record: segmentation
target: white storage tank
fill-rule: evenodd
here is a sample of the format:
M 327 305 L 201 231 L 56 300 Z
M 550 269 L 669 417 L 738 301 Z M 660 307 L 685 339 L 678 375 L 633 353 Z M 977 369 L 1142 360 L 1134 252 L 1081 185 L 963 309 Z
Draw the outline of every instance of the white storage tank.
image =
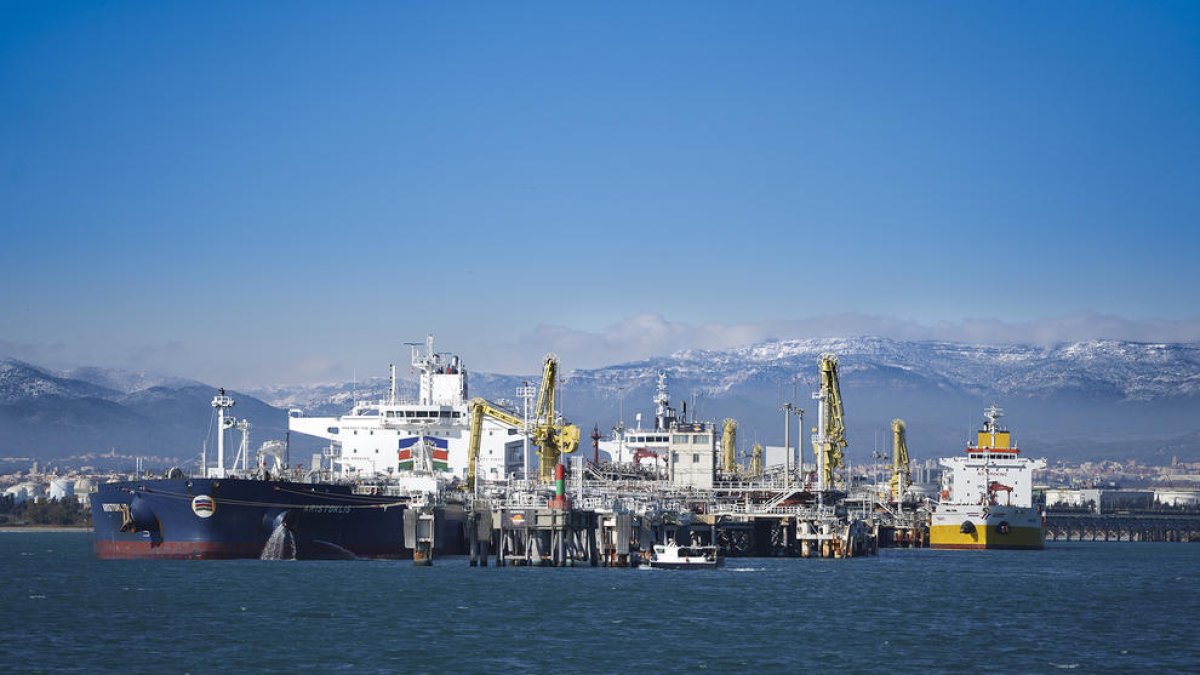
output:
M 11 497 L 14 504 L 20 504 L 25 502 L 28 500 L 29 496 L 25 485 L 18 484 L 7 488 L 4 493 L 6 497 Z
M 64 478 L 56 478 L 50 481 L 49 499 L 59 501 L 74 497 L 74 481 Z
M 92 481 L 88 478 L 81 478 L 74 483 L 74 493 L 80 504 L 86 508 L 90 506 L 89 495 L 94 490 Z
M 46 492 L 44 488 L 41 484 L 33 483 L 25 483 L 21 485 L 25 488 L 29 500 L 36 502 L 40 502 L 45 498 Z

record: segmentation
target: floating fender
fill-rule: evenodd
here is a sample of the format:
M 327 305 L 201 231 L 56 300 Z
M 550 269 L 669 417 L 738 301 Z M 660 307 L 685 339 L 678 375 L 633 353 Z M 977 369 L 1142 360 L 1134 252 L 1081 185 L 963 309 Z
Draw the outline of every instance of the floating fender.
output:
M 1003 521 L 998 524 L 997 529 L 998 533 L 1002 535 L 1008 535 L 1011 531 L 1011 526 L 1007 521 Z
M 960 527 L 960 532 L 964 534 L 970 534 L 975 532 L 976 530 L 974 523 L 969 520 L 965 520 Z

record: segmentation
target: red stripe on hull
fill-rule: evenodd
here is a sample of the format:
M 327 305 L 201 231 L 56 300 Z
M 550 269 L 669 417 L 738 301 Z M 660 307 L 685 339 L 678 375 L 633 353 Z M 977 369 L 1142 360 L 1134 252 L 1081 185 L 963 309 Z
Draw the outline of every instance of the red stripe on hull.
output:
M 148 541 L 95 541 L 94 546 L 95 555 L 100 559 L 233 559 L 258 558 L 261 554 L 261 546 L 254 544 L 242 544 L 211 542 L 164 542 L 156 543 Z
M 97 559 L 183 559 L 204 560 L 249 559 L 260 558 L 262 551 L 262 545 L 204 542 L 171 542 L 153 543 L 146 541 L 98 541 L 93 544 Z M 407 560 L 412 558 L 412 551 L 404 549 L 398 550 L 394 547 L 374 547 L 353 552 L 359 558 Z M 300 557 L 319 559 L 340 557 L 333 554 L 334 550 L 316 544 L 311 551 L 300 551 Z

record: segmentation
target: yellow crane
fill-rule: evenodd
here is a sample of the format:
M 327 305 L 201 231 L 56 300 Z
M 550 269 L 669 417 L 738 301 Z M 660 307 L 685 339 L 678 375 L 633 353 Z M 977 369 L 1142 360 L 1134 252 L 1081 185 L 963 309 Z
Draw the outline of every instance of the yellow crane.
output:
M 906 439 L 906 426 L 903 419 L 892 419 L 891 425 L 893 436 L 893 459 L 892 474 L 889 485 L 890 498 L 895 501 L 900 501 L 904 493 L 911 484 L 911 475 L 910 462 Z
M 467 491 L 473 491 L 475 486 L 477 469 L 477 464 L 481 441 L 483 418 L 487 416 L 524 431 L 524 421 L 506 412 L 491 405 L 486 399 L 476 398 L 471 400 L 469 413 L 471 418 L 468 452 L 468 466 L 466 486 Z
M 837 369 L 838 361 L 833 354 L 821 355 L 820 366 L 820 391 L 813 396 L 819 401 L 818 432 L 814 439 L 814 453 L 820 469 L 823 489 L 834 488 L 835 470 L 843 467 L 843 456 L 842 449 L 848 445 L 845 437 L 844 414 Z
M 555 402 L 558 359 L 553 353 L 545 357 L 542 382 L 529 432 L 532 442 L 538 447 L 540 480 L 549 481 L 554 479 L 554 467 L 561 455 L 577 451 L 580 439 L 580 428 L 571 424 L 565 424 L 557 418 L 554 406 Z M 476 398 L 471 401 L 471 421 L 468 451 L 468 465 L 467 490 L 474 490 L 476 470 L 481 441 L 483 417 L 487 416 L 526 432 L 524 420 L 493 406 L 483 398 Z
M 722 470 L 727 474 L 736 474 L 738 470 L 736 455 L 736 439 L 737 421 L 731 418 L 726 418 L 723 423 L 722 450 Z
M 558 357 L 553 354 L 547 354 L 544 360 L 543 375 L 534 418 L 536 422 L 532 432 L 533 443 L 539 448 L 539 478 L 543 481 L 552 481 L 554 477 L 554 468 L 562 454 L 572 453 L 578 448 L 581 431 L 576 425 L 565 424 L 556 417 L 555 402 L 558 365 Z

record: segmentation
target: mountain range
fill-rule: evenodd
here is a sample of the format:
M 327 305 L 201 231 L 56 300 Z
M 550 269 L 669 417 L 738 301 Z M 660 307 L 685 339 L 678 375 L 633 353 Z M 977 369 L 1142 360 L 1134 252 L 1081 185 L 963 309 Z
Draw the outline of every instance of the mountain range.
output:
M 783 402 L 790 401 L 807 410 L 804 426 L 815 423 L 811 393 L 818 388 L 818 360 L 823 353 L 837 354 L 852 462 L 867 461 L 875 450 L 890 450 L 889 420 L 899 416 L 907 421 L 910 448 L 915 459 L 957 453 L 981 420 L 983 407 L 996 402 L 1008 412 L 1005 420 L 1027 453 L 1058 460 L 1135 459 L 1157 463 L 1200 460 L 1200 344 L 1099 340 L 1053 345 L 987 345 L 856 337 L 774 340 L 727 350 L 695 350 L 602 368 L 565 370 L 559 392 L 563 414 L 589 432 L 594 425 L 605 435 L 621 416 L 631 426 L 641 412 L 643 425 L 653 423 L 652 398 L 659 373 L 665 371 L 674 407 L 697 419 L 737 418 L 741 442 L 783 443 Z M 178 377 L 95 367 L 54 370 L 10 359 L 0 360 L 0 455 L 48 458 L 111 450 L 185 459 L 198 456 L 211 422 L 212 386 Z M 287 408 L 300 408 L 310 415 L 336 415 L 345 412 L 355 398 L 381 398 L 387 393 L 386 377 L 362 381 L 291 386 L 267 386 L 231 393 L 239 402 L 234 414 L 252 421 L 252 443 L 284 436 Z M 513 401 L 518 387 L 539 377 L 470 372 L 470 395 Z M 400 382 L 402 396 L 416 393 L 411 374 Z M 291 439 L 304 451 L 317 447 L 313 439 Z M 798 426 L 793 418 L 788 431 L 794 444 Z

